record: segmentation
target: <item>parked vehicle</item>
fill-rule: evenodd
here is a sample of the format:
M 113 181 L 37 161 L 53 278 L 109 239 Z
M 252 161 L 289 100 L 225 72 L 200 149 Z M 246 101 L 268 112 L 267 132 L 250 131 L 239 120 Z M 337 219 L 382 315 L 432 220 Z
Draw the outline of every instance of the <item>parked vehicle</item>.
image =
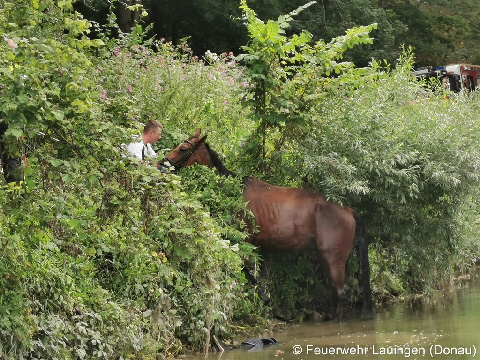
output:
M 476 65 L 460 64 L 456 64 L 454 65 L 446 65 L 446 71 L 449 79 L 450 85 L 450 89 L 453 91 L 458 92 L 462 90 L 469 91 L 474 91 L 477 87 L 479 83 L 480 77 L 480 66 Z
M 466 92 L 473 91 L 476 89 L 480 82 L 480 65 L 460 64 L 452 64 L 450 65 L 435 67 L 435 68 L 431 66 L 418 69 L 414 73 L 417 79 L 426 81 L 428 83 L 430 78 L 435 78 L 441 81 L 445 89 L 455 92 L 466 91 Z

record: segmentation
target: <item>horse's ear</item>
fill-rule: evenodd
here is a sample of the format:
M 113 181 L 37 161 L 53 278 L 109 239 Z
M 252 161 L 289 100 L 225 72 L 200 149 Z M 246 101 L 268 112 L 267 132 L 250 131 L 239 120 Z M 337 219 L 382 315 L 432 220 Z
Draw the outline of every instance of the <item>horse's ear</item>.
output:
M 201 133 L 201 129 L 199 128 L 198 128 L 195 133 L 194 136 L 194 137 L 199 138 Z
M 205 142 L 206 139 L 208 135 L 206 135 L 201 138 L 200 139 L 198 143 L 199 144 L 203 142 Z

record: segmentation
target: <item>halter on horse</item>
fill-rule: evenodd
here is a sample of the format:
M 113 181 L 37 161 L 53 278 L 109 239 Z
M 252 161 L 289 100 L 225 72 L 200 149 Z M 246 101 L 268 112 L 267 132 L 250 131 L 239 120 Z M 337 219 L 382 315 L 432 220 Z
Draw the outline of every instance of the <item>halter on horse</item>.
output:
M 352 247 L 356 229 L 359 236 L 359 249 L 362 268 L 363 303 L 363 319 L 373 318 L 368 255 L 368 243 L 364 225 L 359 216 L 350 208 L 328 201 L 320 194 L 308 190 L 275 186 L 254 178 L 246 178 L 243 196 L 253 214 L 259 231 L 253 233 L 251 224 L 247 223 L 250 235 L 247 241 L 266 250 L 289 252 L 316 247 L 326 267 L 337 294 L 339 322 L 345 322 L 345 311 L 348 287 L 345 280 L 345 263 Z M 175 170 L 195 164 L 205 165 L 216 169 L 219 174 L 227 176 L 234 175 L 221 162 L 216 154 L 205 141 L 207 136 L 200 137 L 201 131 L 199 128 L 194 136 L 179 145 L 168 154 L 159 166 L 167 160 Z

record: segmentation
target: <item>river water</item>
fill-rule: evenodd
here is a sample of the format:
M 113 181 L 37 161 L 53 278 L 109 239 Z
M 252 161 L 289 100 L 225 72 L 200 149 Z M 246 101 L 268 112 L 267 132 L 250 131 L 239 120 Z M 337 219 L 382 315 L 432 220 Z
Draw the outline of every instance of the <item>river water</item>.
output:
M 295 360 L 308 359 L 377 360 L 422 359 L 455 360 L 480 359 L 480 273 L 476 273 L 471 280 L 448 291 L 438 292 L 432 305 L 414 308 L 398 305 L 383 309 L 377 309 L 374 320 L 364 321 L 350 313 L 346 324 L 338 324 L 334 321 L 329 322 L 307 323 L 289 326 L 277 333 L 266 336 L 276 338 L 278 342 L 276 346 L 266 347 L 260 351 L 246 351 L 238 349 L 233 351 L 211 354 L 207 356 L 187 357 L 191 360 L 242 360 L 275 359 Z

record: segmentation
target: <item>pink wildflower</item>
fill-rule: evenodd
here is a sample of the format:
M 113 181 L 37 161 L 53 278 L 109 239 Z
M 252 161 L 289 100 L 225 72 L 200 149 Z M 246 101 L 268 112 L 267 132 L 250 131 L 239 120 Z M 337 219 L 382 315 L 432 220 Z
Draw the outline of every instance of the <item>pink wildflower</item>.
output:
M 101 99 L 106 99 L 107 97 L 107 91 L 105 90 L 103 90 L 100 96 Z

